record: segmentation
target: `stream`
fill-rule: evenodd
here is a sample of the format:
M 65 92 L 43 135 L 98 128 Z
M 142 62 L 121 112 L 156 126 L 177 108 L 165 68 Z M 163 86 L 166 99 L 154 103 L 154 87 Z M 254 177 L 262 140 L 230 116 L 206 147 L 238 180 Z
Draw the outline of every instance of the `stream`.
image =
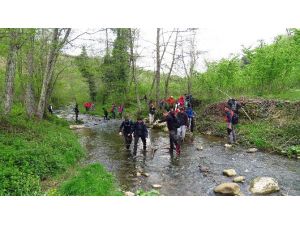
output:
M 225 182 L 231 182 L 232 178 L 224 176 L 222 173 L 224 169 L 234 168 L 238 175 L 245 176 L 246 179 L 244 183 L 239 183 L 241 190 L 244 195 L 252 195 L 249 189 L 250 181 L 254 178 L 260 176 L 266 176 L 275 178 L 279 182 L 280 191 L 269 195 L 300 195 L 300 162 L 295 159 L 289 159 L 283 156 L 263 152 L 259 151 L 255 153 L 247 153 L 245 148 L 237 147 L 226 149 L 224 139 L 209 137 L 198 135 L 189 139 L 183 144 L 180 157 L 174 156 L 172 159 L 168 151 L 169 143 L 168 133 L 162 131 L 149 129 L 149 139 L 147 139 L 147 150 L 146 155 L 142 154 L 142 144 L 139 140 L 137 157 L 133 159 L 129 151 L 125 149 L 123 137 L 118 134 L 118 130 L 122 120 L 113 120 L 105 121 L 97 117 L 86 115 L 80 115 L 79 119 L 83 121 L 85 128 L 74 130 L 77 134 L 82 145 L 87 149 L 88 153 L 85 163 L 100 163 L 106 167 L 108 171 L 112 172 L 117 179 L 119 185 L 123 191 L 128 191 L 135 192 L 140 189 L 147 191 L 151 191 L 153 183 L 161 185 L 159 191 L 161 195 L 172 196 L 212 196 L 216 195 L 213 190 L 218 184 Z M 58 112 L 58 116 L 69 120 L 73 120 L 73 114 Z M 199 166 L 206 168 L 208 172 L 201 172 Z M 202 146 L 203 150 L 197 150 L 195 146 Z M 132 152 L 133 146 L 133 142 L 130 149 Z

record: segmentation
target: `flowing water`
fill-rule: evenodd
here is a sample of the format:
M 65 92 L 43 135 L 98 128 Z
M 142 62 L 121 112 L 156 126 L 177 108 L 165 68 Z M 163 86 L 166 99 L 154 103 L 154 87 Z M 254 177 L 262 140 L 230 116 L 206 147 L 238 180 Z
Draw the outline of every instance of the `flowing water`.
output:
M 121 121 L 119 120 L 100 121 L 92 117 L 83 115 L 79 118 L 83 120 L 87 128 L 76 130 L 82 144 L 88 151 L 87 164 L 97 162 L 102 164 L 111 172 L 115 175 L 122 190 L 134 192 L 139 189 L 148 191 L 152 189 L 152 184 L 159 184 L 162 186 L 159 190 L 161 195 L 167 195 L 171 196 L 180 195 L 215 195 L 213 191 L 214 187 L 223 182 L 231 182 L 232 178 L 226 177 L 222 174 L 223 170 L 231 168 L 235 169 L 238 175 L 246 176 L 246 183 L 239 184 L 244 195 L 251 195 L 248 189 L 251 180 L 258 176 L 267 176 L 275 178 L 278 182 L 281 190 L 271 195 L 300 195 L 300 162 L 295 159 L 289 159 L 285 157 L 262 152 L 250 153 L 246 153 L 246 149 L 238 147 L 230 149 L 225 149 L 223 139 L 200 136 L 200 135 L 188 140 L 182 147 L 182 152 L 180 157 L 171 157 L 168 151 L 169 143 L 168 134 L 165 132 L 149 129 L 149 139 L 147 139 L 147 150 L 146 155 L 142 153 L 142 144 L 140 140 L 139 144 L 137 156 L 134 160 L 129 152 L 124 147 L 123 137 L 118 135 L 118 131 Z M 207 172 L 201 172 L 199 166 L 209 171 Z M 200 145 L 204 149 L 200 151 L 195 148 Z M 148 173 L 148 177 L 139 174 Z M 133 143 L 130 150 L 132 151 Z

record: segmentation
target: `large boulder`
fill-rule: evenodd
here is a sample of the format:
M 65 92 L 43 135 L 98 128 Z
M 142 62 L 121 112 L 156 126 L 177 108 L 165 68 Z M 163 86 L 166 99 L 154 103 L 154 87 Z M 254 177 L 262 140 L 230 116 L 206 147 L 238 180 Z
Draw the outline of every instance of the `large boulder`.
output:
M 279 191 L 280 189 L 278 183 L 274 178 L 268 177 L 257 177 L 251 181 L 250 186 L 250 190 L 253 194 L 262 195 L 268 194 Z
M 224 175 L 230 177 L 238 175 L 237 174 L 235 170 L 233 169 L 227 169 L 223 171 L 223 173 Z
M 238 184 L 234 183 L 223 183 L 214 188 L 214 192 L 219 193 L 223 195 L 239 195 L 240 193 L 240 188 Z

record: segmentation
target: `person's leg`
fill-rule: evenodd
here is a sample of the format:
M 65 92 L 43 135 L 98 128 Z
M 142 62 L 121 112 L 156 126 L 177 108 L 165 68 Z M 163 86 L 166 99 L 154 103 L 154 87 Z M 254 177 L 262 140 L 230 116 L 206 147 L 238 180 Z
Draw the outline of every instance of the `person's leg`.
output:
M 146 149 L 146 137 L 142 136 L 144 137 L 141 137 L 143 144 L 143 150 L 145 153 Z
M 137 150 L 137 146 L 139 138 L 139 136 L 135 136 L 134 139 L 134 144 L 133 155 L 136 156 Z
M 182 135 L 181 137 L 182 139 L 184 141 L 186 133 L 186 127 L 184 124 L 182 127 L 181 125 Z
M 234 144 L 236 141 L 236 137 L 235 128 L 236 127 L 232 126 L 232 139 Z
M 174 146 L 174 138 L 173 140 L 174 135 L 173 137 L 174 131 L 169 131 L 169 135 L 170 145 L 170 154 L 173 154 Z
M 124 136 L 125 144 L 127 151 L 129 149 L 130 145 L 130 140 L 128 136 L 129 135 L 125 133 L 123 134 Z

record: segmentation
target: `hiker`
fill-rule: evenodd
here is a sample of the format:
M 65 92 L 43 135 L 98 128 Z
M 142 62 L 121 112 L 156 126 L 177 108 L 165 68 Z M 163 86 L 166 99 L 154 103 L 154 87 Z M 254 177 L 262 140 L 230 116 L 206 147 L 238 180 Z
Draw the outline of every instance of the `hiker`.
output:
M 121 120 L 123 117 L 122 116 L 124 109 L 124 105 L 123 104 L 118 107 L 118 112 Z
M 150 125 L 153 124 L 156 111 L 156 109 L 153 103 L 151 105 L 150 103 L 149 110 L 149 123 Z
M 184 107 L 185 103 L 185 99 L 184 96 L 181 95 L 178 100 L 178 102 L 179 106 Z
M 226 104 L 224 108 L 225 112 L 225 118 L 227 125 L 228 142 L 231 144 L 235 143 L 236 141 L 235 126 L 238 122 L 238 118 L 236 113 L 231 109 L 230 105 Z
M 116 106 L 113 102 L 111 110 L 113 120 L 114 119 L 116 118 Z
M 173 96 L 170 96 L 167 100 L 168 103 L 170 108 L 174 108 L 174 106 L 176 102 Z
M 181 141 L 182 142 L 183 142 L 185 137 L 186 131 L 188 124 L 188 117 L 183 107 L 180 107 L 180 111 L 177 114 L 177 119 L 179 123 L 180 127 L 177 130 L 177 134 Z
M 108 113 L 107 109 L 103 107 L 102 110 L 103 108 L 104 114 L 104 120 L 109 120 L 108 115 Z
M 145 125 L 143 120 L 140 116 L 137 118 L 137 122 L 134 123 L 132 131 L 134 134 L 134 146 L 133 155 L 136 156 L 137 150 L 137 146 L 139 139 L 140 137 L 143 143 L 143 151 L 145 154 L 146 150 L 146 139 L 148 136 L 148 131 L 146 125 Z
M 124 139 L 126 148 L 128 151 L 132 142 L 132 137 L 133 123 L 129 118 L 129 116 L 125 116 L 125 120 L 122 123 L 119 129 L 119 134 L 121 135 L 123 134 Z
M 91 102 L 87 102 L 83 104 L 85 105 L 84 106 L 86 110 L 86 112 L 88 112 L 92 106 L 92 103 Z
M 51 104 L 49 105 L 48 106 L 48 110 L 50 114 L 53 114 L 53 108 Z
M 232 109 L 234 113 L 239 114 L 239 110 L 242 106 L 242 104 L 238 101 L 232 98 L 233 99 L 229 99 L 227 103 L 230 108 L 231 109 Z
M 79 112 L 78 104 L 76 103 L 74 110 L 75 114 L 76 122 L 78 122 L 78 118 Z
M 194 112 L 190 104 L 189 103 L 187 110 L 186 108 L 186 113 L 188 117 L 188 129 L 192 132 L 193 132 L 193 128 L 192 124 L 193 126 L 193 121 L 195 113 Z
M 178 127 L 179 129 L 179 124 L 177 118 L 176 119 L 174 110 L 170 109 L 172 110 L 170 112 L 166 111 L 163 112 L 164 117 L 162 120 L 158 121 L 158 123 L 167 122 L 167 126 L 169 131 L 170 149 L 169 150 L 171 157 L 173 156 L 174 145 L 175 143 L 176 149 L 176 155 L 179 156 L 180 154 L 180 145 L 178 141 L 177 132 Z

